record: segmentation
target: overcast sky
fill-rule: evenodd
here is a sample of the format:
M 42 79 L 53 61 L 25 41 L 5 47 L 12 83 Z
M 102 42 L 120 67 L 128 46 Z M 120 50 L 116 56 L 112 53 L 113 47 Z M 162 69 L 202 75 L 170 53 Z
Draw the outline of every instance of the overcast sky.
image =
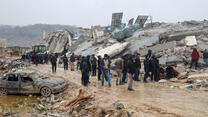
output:
M 137 15 L 150 15 L 153 17 L 153 21 L 175 22 L 179 21 L 190 20 L 201 20 L 208 19 L 208 0 L 0 0 L 0 24 L 9 25 L 24 25 L 41 23 L 46 24 L 59 24 L 74 25 L 79 26 L 88 27 L 92 25 L 109 25 L 111 22 L 111 17 L 113 12 L 123 12 L 124 14 L 123 21 L 125 22 L 133 17 L 137 18 Z

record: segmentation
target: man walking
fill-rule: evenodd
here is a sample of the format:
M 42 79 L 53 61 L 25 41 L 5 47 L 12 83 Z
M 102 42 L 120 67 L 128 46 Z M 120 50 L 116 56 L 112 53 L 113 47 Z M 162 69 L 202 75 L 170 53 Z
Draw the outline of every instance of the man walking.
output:
M 128 66 L 129 70 L 128 69 L 129 77 L 129 81 L 128 90 L 130 91 L 134 91 L 134 89 L 132 87 L 133 83 L 133 79 L 135 76 L 137 65 L 136 60 L 136 56 L 132 56 L 131 60 L 129 62 L 129 68 Z
M 56 66 L 57 62 L 56 64 L 57 60 L 57 59 L 54 53 L 53 52 L 51 59 L 52 68 L 52 72 L 55 73 L 56 71 Z
M 104 56 L 104 58 L 101 62 L 102 74 L 102 83 L 101 81 L 103 87 L 104 85 L 104 78 L 106 75 L 107 78 L 109 87 L 111 87 L 110 71 L 110 67 L 111 63 L 110 59 L 106 53 Z

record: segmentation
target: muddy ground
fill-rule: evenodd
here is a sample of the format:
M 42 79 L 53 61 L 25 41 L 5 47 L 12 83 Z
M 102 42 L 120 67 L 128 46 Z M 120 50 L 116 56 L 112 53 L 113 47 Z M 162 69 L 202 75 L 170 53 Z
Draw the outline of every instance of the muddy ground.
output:
M 70 87 L 64 92 L 78 92 L 79 89 L 85 89 L 88 94 L 92 94 L 94 99 L 91 102 L 91 106 L 88 108 L 100 107 L 98 108 L 103 108 L 107 110 L 111 110 L 115 109 L 115 104 L 122 103 L 124 106 L 125 110 L 129 112 L 131 116 L 136 117 L 204 117 L 208 116 L 208 103 L 207 96 L 208 98 L 208 93 L 204 91 L 195 91 L 186 89 L 172 88 L 164 85 L 158 85 L 158 83 L 147 83 L 145 84 L 141 82 L 134 82 L 134 86 L 135 91 L 131 92 L 127 91 L 127 84 L 123 85 L 116 86 L 115 83 L 116 78 L 112 78 L 112 87 L 108 87 L 106 81 L 104 87 L 101 86 L 101 82 L 97 81 L 97 77 L 90 77 L 90 83 L 88 87 L 83 87 L 81 84 L 81 77 L 80 72 L 76 71 L 64 71 L 63 68 L 58 68 L 56 74 L 51 74 L 51 65 L 40 65 L 36 66 L 31 66 L 30 69 L 33 69 L 47 75 L 52 76 L 60 77 L 71 83 L 71 87 Z M 69 101 L 74 96 L 72 95 L 72 97 L 68 97 Z

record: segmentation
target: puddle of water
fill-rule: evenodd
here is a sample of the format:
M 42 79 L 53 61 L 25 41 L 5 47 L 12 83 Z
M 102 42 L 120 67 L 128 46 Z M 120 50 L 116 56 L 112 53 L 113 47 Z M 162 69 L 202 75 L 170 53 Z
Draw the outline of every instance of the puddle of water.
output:
M 30 106 L 27 105 L 30 104 L 32 102 L 37 102 L 37 97 L 22 96 L 20 95 L 8 95 L 6 96 L 0 96 L 0 105 L 2 110 L 0 111 L 9 112 L 17 112 L 23 115 L 27 113 L 28 112 L 33 112 L 33 108 Z M 21 103 L 23 103 L 18 105 L 18 102 Z

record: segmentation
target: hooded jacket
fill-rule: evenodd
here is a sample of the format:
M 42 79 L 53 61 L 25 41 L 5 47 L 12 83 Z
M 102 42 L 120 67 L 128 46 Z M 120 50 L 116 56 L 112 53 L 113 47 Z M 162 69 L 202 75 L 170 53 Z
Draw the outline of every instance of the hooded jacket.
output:
M 192 54 L 192 59 L 198 59 L 199 58 L 199 54 L 196 48 L 194 48 Z

